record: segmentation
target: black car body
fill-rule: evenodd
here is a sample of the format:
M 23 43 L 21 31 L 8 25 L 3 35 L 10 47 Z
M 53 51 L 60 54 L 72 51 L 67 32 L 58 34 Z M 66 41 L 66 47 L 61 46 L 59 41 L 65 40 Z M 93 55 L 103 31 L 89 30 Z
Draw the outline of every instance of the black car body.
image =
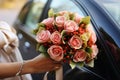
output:
M 80 68 L 76 67 L 75 69 L 71 70 L 69 66 L 65 64 L 64 71 L 64 79 L 67 80 L 120 80 L 120 37 L 120 24 L 117 22 L 120 22 L 118 19 L 118 21 L 114 18 L 112 17 L 116 16 L 113 11 L 113 15 L 112 13 L 111 15 L 108 8 L 112 9 L 114 6 L 110 7 L 106 5 L 109 4 L 113 4 L 120 3 L 119 1 L 111 0 L 105 0 L 107 1 L 101 0 L 57 0 L 33 0 L 26 3 L 26 4 L 21 11 L 16 21 L 15 20 L 14 26 L 16 29 L 18 33 L 18 36 L 20 40 L 20 50 L 24 59 L 30 59 L 38 55 L 40 53 L 36 51 L 36 43 L 35 37 L 31 32 L 32 29 L 36 27 L 34 26 L 39 22 L 46 18 L 47 18 L 48 15 L 47 14 L 49 9 L 52 8 L 56 11 L 66 10 L 80 13 L 83 16 L 87 16 L 88 14 L 91 18 L 91 23 L 93 26 L 97 36 L 97 43 L 99 50 L 98 57 L 97 55 L 97 60 L 95 60 L 94 68 L 93 68 L 86 66 L 82 68 Z M 34 80 L 42 80 L 42 78 L 44 73 L 40 73 L 42 74 L 34 74 L 32 75 Z M 54 77 L 54 73 L 53 76 L 50 73 L 50 76 Z

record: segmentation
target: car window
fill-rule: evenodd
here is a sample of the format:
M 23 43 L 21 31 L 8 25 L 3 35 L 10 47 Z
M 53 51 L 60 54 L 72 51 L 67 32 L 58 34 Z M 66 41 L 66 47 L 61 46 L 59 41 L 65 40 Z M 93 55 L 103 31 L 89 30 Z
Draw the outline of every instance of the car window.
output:
M 103 3 L 104 6 L 109 12 L 116 21 L 120 24 L 120 9 L 119 11 L 120 7 L 120 0 L 119 2 L 109 3 Z
M 51 8 L 56 12 L 61 11 L 65 11 L 65 10 L 79 13 L 81 16 L 85 16 L 85 14 L 83 14 L 83 13 L 80 9 L 80 7 L 76 6 L 72 1 L 68 0 L 53 0 L 50 6 L 50 8 Z M 66 5 L 66 3 L 67 3 L 67 4 Z
M 102 0 L 100 1 L 96 0 L 94 1 L 98 2 L 98 5 L 100 3 L 102 8 L 106 10 L 105 11 L 107 12 L 108 15 L 109 13 L 110 17 L 111 15 L 114 20 L 115 21 L 120 25 L 120 9 L 119 11 L 120 7 L 120 0 Z
M 115 32 L 115 30 L 111 30 L 109 30 L 109 33 L 112 33 L 112 32 L 113 31 L 113 33 L 115 33 L 117 34 L 115 35 L 114 39 L 113 37 L 112 39 L 110 34 L 109 36 L 106 32 L 108 30 L 102 30 L 101 28 L 101 30 L 105 37 L 106 43 L 108 46 L 110 53 L 111 51 L 112 57 L 113 57 L 115 62 L 114 63 L 118 64 L 116 65 L 118 68 L 120 72 L 120 48 L 118 44 L 119 44 L 119 37 L 117 37 L 116 36 L 120 36 L 119 35 L 120 30 L 119 32 L 120 26 L 119 27 L 120 23 L 120 1 L 118 0 L 109 0 L 111 1 L 107 0 L 102 0 L 98 1 L 100 0 L 95 0 L 100 6 L 101 7 L 105 10 L 108 15 L 108 17 L 113 18 L 113 20 L 119 24 L 118 27 L 119 28 L 118 31 Z M 116 37 L 118 39 L 115 39 L 115 37 Z
M 38 22 L 44 7 L 47 1 L 48 0 L 34 0 L 32 7 L 29 13 L 28 14 L 25 25 L 31 29 L 33 29 Z

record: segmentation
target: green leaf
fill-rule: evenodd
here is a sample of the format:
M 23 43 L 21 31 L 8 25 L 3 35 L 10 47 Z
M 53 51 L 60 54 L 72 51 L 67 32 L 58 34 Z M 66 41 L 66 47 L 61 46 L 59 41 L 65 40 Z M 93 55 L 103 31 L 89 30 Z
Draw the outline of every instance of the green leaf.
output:
M 70 65 L 72 69 L 75 68 L 76 65 L 77 64 L 71 61 L 70 64 Z
M 40 27 L 38 31 L 39 32 L 41 32 L 41 30 L 45 30 L 45 28 L 41 27 Z
M 77 65 L 77 66 L 82 67 L 84 66 L 84 62 L 79 62 Z
M 75 18 L 75 14 L 73 13 L 68 16 L 70 16 L 70 20 L 74 20 Z
M 65 35 L 66 31 L 67 30 L 62 30 L 61 35 L 61 36 Z
M 86 64 L 89 65 L 87 66 L 94 67 L 94 59 L 92 60 Z
M 86 47 L 85 51 L 89 53 L 92 53 L 92 49 L 90 47 Z
M 75 62 L 71 61 L 70 64 L 71 68 L 73 69 L 75 66 L 82 67 L 84 66 L 84 62 Z
M 38 43 L 36 46 L 36 50 L 38 51 L 41 44 Z
M 45 28 L 45 24 L 43 23 L 38 23 L 37 26 L 38 26 L 37 29 L 39 29 L 41 27 Z
M 64 29 L 61 33 L 63 45 L 64 43 L 65 45 L 64 36 L 66 32 Z
M 54 18 L 55 18 L 60 15 L 58 13 L 54 13 Z
M 90 16 L 87 16 L 83 18 L 82 19 L 80 22 L 81 23 L 87 24 L 86 25 L 90 23 Z
M 54 17 L 54 10 L 52 9 L 51 8 L 48 12 L 48 17 Z
M 83 41 L 88 41 L 90 37 L 90 33 L 88 32 L 85 33 L 80 36 Z
M 40 45 L 38 49 L 38 51 L 40 51 L 42 53 L 47 53 L 47 50 L 45 46 L 41 45 Z
M 38 23 L 37 26 L 37 28 L 33 30 L 32 29 L 32 34 L 36 35 L 37 33 L 44 29 L 45 29 L 45 24 L 42 23 Z
M 64 14 L 64 15 L 66 19 L 66 20 L 70 20 L 70 18 L 69 13 L 68 13 Z
M 35 35 L 36 35 L 36 34 L 38 31 L 38 29 L 35 29 L 30 32 Z

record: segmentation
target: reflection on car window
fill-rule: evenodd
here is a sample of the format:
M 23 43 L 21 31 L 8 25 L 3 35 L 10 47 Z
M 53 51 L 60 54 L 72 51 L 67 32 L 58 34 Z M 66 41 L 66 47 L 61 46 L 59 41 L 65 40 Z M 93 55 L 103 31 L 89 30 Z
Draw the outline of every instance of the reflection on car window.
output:
M 42 12 L 44 6 L 47 1 L 48 0 L 35 0 L 29 13 L 27 17 L 25 25 L 31 28 L 32 30 L 38 22 L 39 19 Z
M 100 4 L 103 9 L 105 9 L 106 12 L 110 15 L 111 15 L 114 20 L 120 25 L 120 9 L 119 11 L 120 7 L 120 0 L 99 0 L 101 1 L 95 0 L 98 4 Z
M 103 4 L 105 8 L 106 8 L 116 21 L 120 24 L 120 9 L 119 11 L 120 7 L 120 2 L 116 2 L 114 3 L 105 3 Z
M 50 8 L 51 8 L 56 12 L 61 11 L 65 11 L 65 10 L 79 13 L 81 16 L 85 16 L 84 15 L 80 9 L 79 10 L 78 6 L 75 5 L 72 1 L 68 0 L 53 0 L 50 6 Z M 66 5 L 66 3 L 67 3 L 67 4 Z
M 116 21 L 120 26 L 120 0 L 95 0 L 107 13 L 108 15 L 109 13 L 110 17 L 112 17 L 114 21 Z M 109 49 L 112 54 L 112 58 L 113 57 L 115 62 L 113 62 L 117 64 L 115 65 L 119 68 L 117 69 L 120 70 L 120 48 L 118 46 L 120 45 L 116 45 L 114 42 L 114 37 L 112 40 L 111 36 L 108 36 L 110 35 L 105 32 L 107 31 L 104 31 L 104 29 L 99 30 L 103 33 L 102 34 L 106 37 L 105 39 Z M 115 34 L 114 36 L 116 36 Z

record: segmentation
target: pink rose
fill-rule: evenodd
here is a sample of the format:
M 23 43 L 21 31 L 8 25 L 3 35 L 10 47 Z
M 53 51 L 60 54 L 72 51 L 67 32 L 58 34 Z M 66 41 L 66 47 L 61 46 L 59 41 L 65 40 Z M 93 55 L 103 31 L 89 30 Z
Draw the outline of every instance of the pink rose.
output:
M 69 32 L 73 32 L 77 30 L 78 30 L 79 27 L 78 27 L 77 23 L 71 20 L 67 20 L 69 21 L 66 21 L 64 25 L 64 29 Z
M 56 22 L 57 27 L 63 27 L 64 25 L 65 20 L 66 20 L 64 16 L 57 16 L 56 19 L 55 24 Z
M 96 40 L 97 42 L 96 34 L 95 33 L 91 33 L 90 40 L 89 38 L 88 45 L 91 46 L 94 44 L 95 44 Z
M 49 41 L 51 33 L 50 35 L 50 32 L 47 30 L 43 30 L 41 31 L 37 34 L 36 39 L 39 43 L 43 43 Z
M 87 26 L 86 32 L 87 30 L 91 35 L 88 43 L 89 45 L 90 46 L 94 44 L 97 40 L 97 39 L 96 35 L 92 26 Z
M 85 61 L 87 55 L 85 51 L 86 50 L 78 50 L 75 54 L 73 58 L 74 63 L 75 62 L 78 62 Z
M 93 44 L 97 41 L 96 34 L 95 33 L 91 33 L 90 40 L 91 42 L 92 40 Z
M 92 59 L 96 57 L 98 53 L 98 49 L 96 45 L 92 45 L 91 48 L 92 48 L 92 52 L 91 55 Z
M 76 12 L 75 17 L 75 19 L 74 19 L 76 23 L 78 23 L 79 24 L 81 19 L 83 18 L 78 14 Z
M 45 24 L 47 28 L 48 27 L 50 28 L 53 27 L 54 18 L 46 18 L 48 19 L 44 19 L 41 23 Z
M 61 61 L 63 58 L 63 50 L 61 46 L 54 45 L 50 47 L 47 52 L 48 52 L 48 53 L 53 60 L 57 61 Z
M 61 34 L 57 31 L 56 31 L 52 33 L 50 37 L 50 40 L 55 44 L 60 44 L 61 40 Z
M 73 37 L 69 40 L 68 44 L 73 48 L 76 49 L 80 49 L 82 46 L 82 41 L 79 36 L 74 35 L 75 36 L 71 36 Z

